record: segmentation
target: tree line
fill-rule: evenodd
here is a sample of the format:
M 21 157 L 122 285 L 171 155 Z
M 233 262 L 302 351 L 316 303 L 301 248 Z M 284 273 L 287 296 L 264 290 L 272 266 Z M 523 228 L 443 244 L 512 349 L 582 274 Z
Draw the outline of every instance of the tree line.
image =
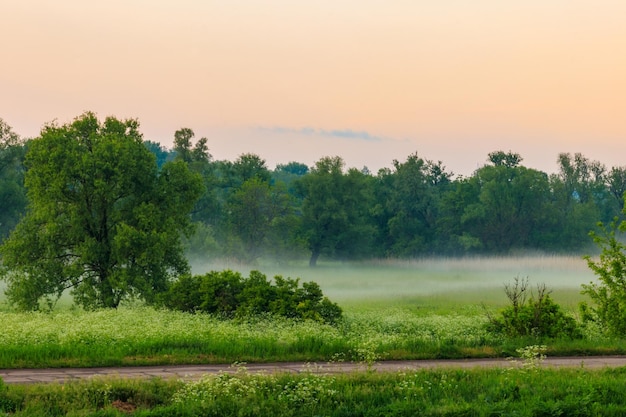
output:
M 188 231 L 181 237 L 189 259 L 203 261 L 230 257 L 250 264 L 264 258 L 283 260 L 307 258 L 313 267 L 319 259 L 349 260 L 369 258 L 408 258 L 433 255 L 506 254 L 536 251 L 555 253 L 586 251 L 592 242 L 588 235 L 599 221 L 607 223 L 622 215 L 626 185 L 626 166 L 609 168 L 580 154 L 561 153 L 556 159 L 558 172 L 551 174 L 523 166 L 523 157 L 515 152 L 495 151 L 487 155 L 485 163 L 469 176 L 456 176 L 439 161 L 427 160 L 414 153 L 373 174 L 367 169 L 347 168 L 340 156 L 323 157 L 312 166 L 292 161 L 269 168 L 262 158 L 252 153 L 242 154 L 235 161 L 213 159 L 207 138 L 196 139 L 192 129 L 184 128 L 175 132 L 173 149 L 167 149 L 158 143 L 144 139 L 138 131 L 138 123 L 118 121 L 112 118 L 99 127 L 95 116 L 82 115 L 82 127 L 74 127 L 74 137 L 64 130 L 69 126 L 45 127 L 41 136 L 56 135 L 57 147 L 37 145 L 41 139 L 22 140 L 0 119 L 0 234 L 5 240 L 28 211 L 28 203 L 35 193 L 50 197 L 46 210 L 62 210 L 54 204 L 60 198 L 73 198 L 67 187 L 71 182 L 77 191 L 88 175 L 102 175 L 92 188 L 92 200 L 74 217 L 101 211 L 100 219 L 132 195 L 141 194 L 146 218 L 153 216 L 151 228 L 175 221 Z M 122 141 L 113 141 L 88 159 L 90 134 L 132 136 L 135 145 L 129 147 Z M 141 238 L 129 234 L 127 245 L 154 245 L 158 233 L 151 237 L 144 233 Z M 97 205 L 98 197 L 117 190 L 117 199 L 110 208 Z M 103 159 L 120 158 L 128 161 L 107 168 Z M 53 178 L 54 174 L 70 168 L 74 169 L 66 179 Z M 163 209 L 166 194 L 172 196 L 182 194 Z M 144 258 L 136 269 L 146 269 L 149 262 Z M 69 213 L 60 213 L 68 224 L 73 220 Z M 188 214 L 181 216 L 185 201 L 190 207 Z M 58 194 L 51 193 L 55 183 L 59 185 Z M 85 142 L 78 146 L 80 134 L 85 135 Z M 147 154 L 137 147 L 140 142 Z M 94 223 L 93 234 L 99 233 Z
M 479 254 L 506 254 L 537 251 L 553 253 L 578 252 L 589 249 L 592 242 L 588 234 L 600 222 L 606 223 L 622 215 L 626 185 L 626 166 L 609 168 L 580 154 L 561 153 L 557 157 L 558 173 L 550 174 L 523 166 L 521 154 L 496 150 L 488 155 L 485 164 L 468 177 L 456 176 L 440 162 L 423 159 L 415 152 L 402 161 L 394 160 L 391 168 L 384 168 L 373 174 L 367 169 L 347 168 L 340 156 L 323 157 L 310 167 L 302 163 L 290 162 L 270 169 L 257 154 L 243 154 L 234 161 L 214 160 L 206 148 L 207 140 L 203 137 L 193 146 L 193 130 L 183 129 L 175 133 L 174 149 L 167 150 L 155 143 L 147 144 L 160 160 L 182 159 L 204 179 L 205 191 L 191 214 L 197 230 L 189 245 L 191 255 L 201 257 L 233 257 L 245 262 L 253 262 L 262 257 L 281 259 L 308 257 L 312 266 L 320 258 L 342 260 L 373 258 L 410 258 L 423 256 Z

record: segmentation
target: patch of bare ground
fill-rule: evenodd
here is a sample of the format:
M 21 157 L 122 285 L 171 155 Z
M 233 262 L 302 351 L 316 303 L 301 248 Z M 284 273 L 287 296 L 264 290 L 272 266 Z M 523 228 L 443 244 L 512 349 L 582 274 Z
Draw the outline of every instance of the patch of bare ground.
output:
M 137 408 L 134 404 L 127 402 L 122 401 L 120 400 L 116 400 L 111 404 L 113 408 L 114 408 L 123 413 L 127 414 L 131 414 L 135 412 Z

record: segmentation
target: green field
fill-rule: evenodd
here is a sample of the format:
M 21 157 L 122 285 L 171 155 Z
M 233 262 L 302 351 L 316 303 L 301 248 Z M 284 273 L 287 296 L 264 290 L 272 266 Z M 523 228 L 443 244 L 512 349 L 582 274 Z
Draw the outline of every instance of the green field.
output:
M 53 312 L 17 313 L 4 304 L 0 317 L 4 329 L 0 341 L 0 368 L 33 367 L 94 366 L 189 363 L 229 363 L 279 361 L 354 361 L 362 363 L 366 372 L 332 375 L 305 372 L 298 375 L 250 375 L 241 367 L 239 373 L 207 376 L 197 382 L 155 380 L 145 381 L 98 379 L 61 385 L 0 386 L 0 416 L 101 416 L 187 416 L 360 416 L 625 415 L 624 370 L 540 369 L 529 362 L 529 368 L 411 371 L 387 374 L 376 372 L 376 362 L 392 359 L 480 357 L 508 357 L 520 355 L 516 350 L 539 342 L 534 339 L 506 339 L 486 332 L 486 311 L 495 311 L 507 304 L 502 286 L 517 277 L 528 277 L 532 284 L 544 283 L 553 290 L 554 299 L 576 316 L 576 306 L 582 299 L 579 285 L 595 279 L 582 259 L 574 257 L 521 257 L 517 258 L 428 259 L 410 262 L 377 262 L 354 264 L 323 264 L 314 269 L 295 265 L 279 267 L 268 265 L 255 267 L 270 276 L 276 274 L 319 282 L 325 294 L 344 308 L 345 318 L 337 327 L 309 321 L 298 322 L 272 317 L 260 317 L 243 320 L 223 320 L 207 315 L 172 312 L 139 305 L 127 305 L 117 310 L 85 311 L 70 307 L 70 298 L 64 298 Z M 549 356 L 579 354 L 626 354 L 625 340 L 604 337 L 597 328 L 585 327 L 583 340 L 543 340 Z M 196 273 L 226 267 L 246 273 L 252 268 L 227 265 L 196 267 Z
M 581 300 L 580 284 L 594 279 L 582 259 L 570 257 L 513 258 L 425 260 L 412 262 L 383 262 L 346 265 L 323 265 L 315 269 L 290 266 L 280 269 L 283 275 L 319 282 L 325 293 L 344 308 L 344 319 L 337 327 L 308 321 L 298 322 L 272 317 L 260 317 L 229 321 L 202 314 L 191 314 L 162 310 L 136 305 L 128 305 L 117 310 L 85 311 L 69 307 L 67 298 L 53 313 L 17 313 L 5 308 L 0 317 L 4 325 L 0 346 L 0 367 L 98 366 L 179 363 L 221 363 L 285 361 L 367 360 L 512 356 L 517 348 L 536 343 L 534 340 L 510 339 L 488 333 L 485 328 L 488 311 L 493 312 L 507 303 L 502 286 L 517 276 L 527 276 L 534 283 L 544 282 L 553 290 L 554 298 L 575 316 L 577 303 Z M 618 353 L 626 352 L 624 340 L 603 337 L 596 328 L 585 327 L 583 340 L 553 340 L 548 342 L 550 355 Z M 262 270 L 270 276 L 279 272 L 268 267 Z

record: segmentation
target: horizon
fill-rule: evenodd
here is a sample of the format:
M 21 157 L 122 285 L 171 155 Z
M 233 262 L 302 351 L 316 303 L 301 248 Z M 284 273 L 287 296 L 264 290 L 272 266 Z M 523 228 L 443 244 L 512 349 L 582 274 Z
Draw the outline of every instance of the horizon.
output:
M 368 168 L 374 176 L 382 168 L 393 168 L 393 161 L 397 160 L 402 163 L 411 155 L 417 153 L 420 158 L 436 162 L 441 162 L 445 169 L 456 177 L 471 177 L 477 169 L 489 164 L 488 157 L 489 153 L 497 151 L 518 153 L 522 158 L 520 165 L 549 174 L 558 174 L 557 156 L 562 153 L 574 154 L 579 153 L 590 160 L 603 163 L 609 171 L 612 167 L 626 167 L 626 161 L 616 164 L 612 164 L 580 151 L 559 151 L 555 147 L 552 162 L 535 158 L 536 166 L 528 162 L 524 154 L 514 149 L 499 148 L 485 149 L 484 157 L 480 160 L 468 160 L 463 156 L 465 164 L 460 164 L 461 171 L 457 170 L 444 159 L 433 155 L 426 155 L 418 150 L 411 151 L 412 144 L 407 140 L 398 140 L 390 138 L 372 136 L 367 132 L 358 132 L 347 129 L 328 131 L 320 129 L 306 128 L 299 129 L 256 127 L 245 127 L 237 129 L 230 129 L 228 134 L 214 138 L 208 137 L 209 152 L 214 160 L 222 160 L 235 161 L 240 155 L 249 153 L 256 154 L 264 160 L 268 169 L 273 170 L 277 165 L 292 162 L 304 163 L 311 169 L 320 158 L 339 156 L 345 161 L 345 169 L 354 168 L 360 169 Z M 374 148 L 373 158 L 361 159 L 331 152 L 325 153 L 319 150 L 333 147 L 339 139 L 350 145 L 358 144 L 363 147 L 369 146 L 375 148 L 380 142 L 384 142 L 391 154 L 390 159 L 381 163 L 380 152 Z M 174 132 L 170 133 L 171 139 L 160 140 L 147 135 L 139 119 L 141 133 L 144 140 L 159 143 L 165 150 L 172 151 Z M 37 138 L 40 134 L 24 135 L 6 120 L 2 119 L 23 139 Z M 48 123 L 55 122 L 62 125 L 70 122 L 76 117 L 66 120 L 57 119 L 44 123 L 38 132 Z M 188 126 L 180 126 L 191 128 L 194 132 L 193 145 L 199 139 L 208 135 L 198 134 L 196 130 Z M 102 120 L 109 116 L 125 119 L 137 119 L 133 117 L 119 117 L 115 115 L 102 116 L 97 114 L 98 118 Z M 229 146 L 228 142 L 234 137 L 238 139 L 238 147 Z M 292 156 L 298 153 L 302 156 L 309 151 L 318 157 L 306 156 L 298 158 Z M 304 140 L 316 135 L 316 141 L 312 146 Z M 254 142 L 259 139 L 266 140 L 262 146 Z M 283 146 L 266 146 L 271 141 Z M 265 137 L 266 132 L 270 132 L 270 137 Z M 368 164 L 368 160 L 376 162 Z M 601 154 L 596 151 L 591 154 Z

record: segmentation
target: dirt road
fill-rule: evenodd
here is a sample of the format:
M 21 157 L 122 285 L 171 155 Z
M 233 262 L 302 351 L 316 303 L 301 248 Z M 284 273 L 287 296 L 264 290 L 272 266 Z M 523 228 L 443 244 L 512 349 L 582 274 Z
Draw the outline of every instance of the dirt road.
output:
M 70 368 L 48 369 L 0 369 L 0 377 L 6 383 L 41 383 L 64 382 L 72 380 L 102 377 L 123 378 L 149 378 L 154 377 L 193 380 L 207 374 L 213 374 L 221 372 L 236 372 L 238 368 L 228 365 L 184 365 L 180 366 L 155 366 L 112 368 Z M 406 361 L 383 361 L 372 365 L 370 369 L 379 372 L 407 371 L 422 369 L 447 368 L 468 368 L 521 366 L 521 362 L 502 359 L 466 359 L 462 360 L 428 360 Z M 365 364 L 347 362 L 333 363 L 299 363 L 290 363 L 243 364 L 249 373 L 278 373 L 282 372 L 293 373 L 309 372 L 326 374 L 365 371 L 369 368 Z M 562 357 L 546 358 L 540 365 L 546 367 L 582 367 L 588 369 L 595 369 L 607 367 L 619 367 L 626 366 L 626 356 L 602 356 L 597 357 Z

